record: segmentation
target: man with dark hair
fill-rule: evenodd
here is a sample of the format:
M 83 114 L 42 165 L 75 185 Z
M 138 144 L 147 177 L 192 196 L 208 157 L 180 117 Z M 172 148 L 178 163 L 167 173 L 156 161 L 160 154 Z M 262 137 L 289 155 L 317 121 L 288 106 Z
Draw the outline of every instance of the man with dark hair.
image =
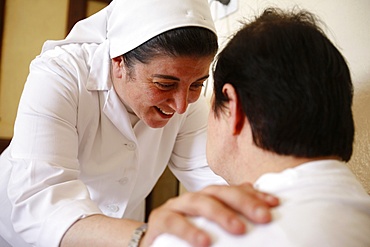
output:
M 202 218 L 195 218 L 194 223 L 214 236 L 214 246 L 370 246 L 370 198 L 345 163 L 351 158 L 354 133 L 354 126 L 351 107 L 353 94 L 353 88 L 349 70 L 344 58 L 319 27 L 317 19 L 313 14 L 305 11 L 293 11 L 289 12 L 270 8 L 252 22 L 244 25 L 230 41 L 217 58 L 214 75 L 214 92 L 211 111 L 208 122 L 207 159 L 213 171 L 220 175 L 231 185 L 238 185 L 247 182 L 253 183 L 256 189 L 279 196 L 281 205 L 273 210 L 274 221 L 266 225 L 253 224 L 248 221 L 249 233 L 238 237 L 226 233 L 213 223 Z M 158 238 L 155 246 L 187 246 L 184 242 L 167 235 Z M 166 205 L 157 211 L 165 210 Z

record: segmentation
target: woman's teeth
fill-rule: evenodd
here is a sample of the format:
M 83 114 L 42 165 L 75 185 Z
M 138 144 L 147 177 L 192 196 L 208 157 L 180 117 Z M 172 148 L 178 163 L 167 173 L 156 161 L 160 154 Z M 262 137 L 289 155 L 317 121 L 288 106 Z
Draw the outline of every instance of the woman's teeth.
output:
M 168 115 L 169 115 L 169 116 L 174 114 L 174 112 L 167 112 L 158 107 L 156 108 L 159 109 L 163 114 Z

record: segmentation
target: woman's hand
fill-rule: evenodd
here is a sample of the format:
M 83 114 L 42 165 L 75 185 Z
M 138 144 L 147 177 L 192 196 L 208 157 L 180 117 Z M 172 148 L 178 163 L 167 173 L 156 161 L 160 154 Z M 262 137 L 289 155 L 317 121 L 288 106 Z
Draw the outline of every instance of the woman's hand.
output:
M 183 239 L 188 242 L 193 246 L 210 246 L 211 240 L 207 233 L 193 225 L 186 217 L 189 216 L 201 216 L 217 223 L 227 231 L 233 234 L 241 234 L 246 232 L 246 226 L 238 216 L 241 215 L 256 223 L 266 223 L 271 221 L 270 207 L 278 206 L 279 202 L 276 197 L 255 190 L 251 184 L 244 184 L 237 186 L 217 185 L 209 186 L 199 192 L 191 193 L 186 193 L 178 197 L 171 199 L 161 206 L 153 210 L 149 217 L 148 230 L 141 242 L 140 246 L 145 247 L 150 245 L 159 234 L 166 233 L 173 234 Z

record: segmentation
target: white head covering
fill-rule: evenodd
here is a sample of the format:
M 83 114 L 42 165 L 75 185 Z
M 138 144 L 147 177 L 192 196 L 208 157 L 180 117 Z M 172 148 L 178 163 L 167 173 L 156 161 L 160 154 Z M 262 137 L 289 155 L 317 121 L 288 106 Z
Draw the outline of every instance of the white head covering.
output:
M 57 46 L 73 43 L 91 43 L 104 44 L 104 50 L 109 49 L 109 53 L 111 58 L 119 56 L 139 46 L 148 40 L 164 32 L 178 27 L 193 26 L 204 27 L 216 33 L 209 6 L 207 0 L 113 0 L 107 7 L 93 15 L 77 23 L 65 39 L 58 41 L 48 41 L 44 43 L 42 53 Z

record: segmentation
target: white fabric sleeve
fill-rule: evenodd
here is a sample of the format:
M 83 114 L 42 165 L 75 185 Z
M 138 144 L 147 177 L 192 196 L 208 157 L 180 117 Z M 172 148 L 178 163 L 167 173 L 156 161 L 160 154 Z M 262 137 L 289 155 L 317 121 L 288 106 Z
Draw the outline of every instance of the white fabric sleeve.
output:
M 29 75 L 20 101 L 12 143 L 11 154 L 12 171 L 8 190 L 9 198 L 13 206 L 11 217 L 15 231 L 21 235 L 24 240 L 32 245 L 49 247 L 58 246 L 63 235 L 72 224 L 80 218 L 88 215 L 101 213 L 98 207 L 91 201 L 89 193 L 85 185 L 78 178 L 79 173 L 78 150 L 78 135 L 76 127 L 77 116 L 78 84 L 74 75 L 51 60 L 44 63 L 37 58 L 31 65 Z

